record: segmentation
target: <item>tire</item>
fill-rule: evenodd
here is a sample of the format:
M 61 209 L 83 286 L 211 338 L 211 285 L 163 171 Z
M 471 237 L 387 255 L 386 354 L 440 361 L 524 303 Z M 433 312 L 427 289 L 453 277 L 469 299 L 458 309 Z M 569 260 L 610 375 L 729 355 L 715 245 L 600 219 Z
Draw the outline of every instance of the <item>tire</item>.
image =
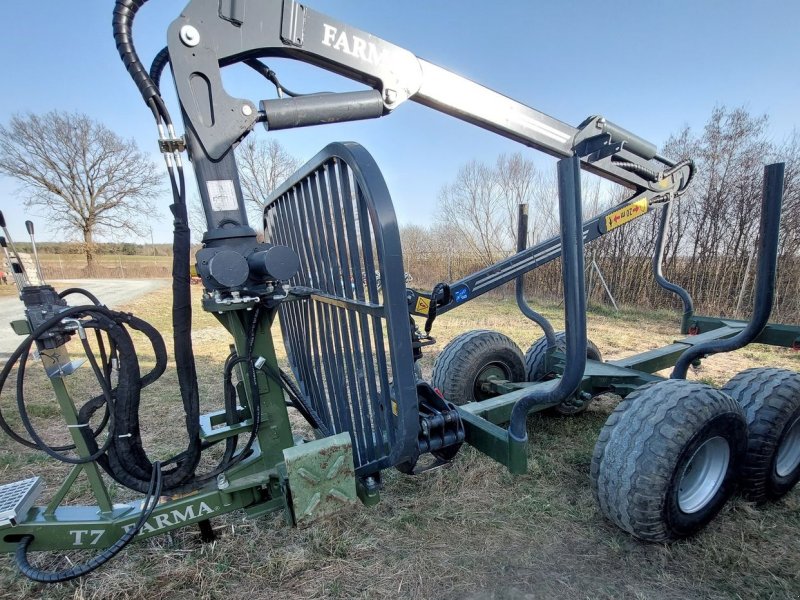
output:
M 609 417 L 598 438 L 591 461 L 591 481 L 593 493 L 603 515 L 622 529 L 643 541 L 662 542 L 688 537 L 698 532 L 715 517 L 735 490 L 738 470 L 743 460 L 747 442 L 747 426 L 742 409 L 732 397 L 708 385 L 682 380 L 665 380 L 641 386 L 623 400 Z
M 800 374 L 785 369 L 761 367 L 746 370 L 733 377 L 722 389 L 742 406 L 748 425 L 748 441 L 746 454 L 740 474 L 740 485 L 743 496 L 747 499 L 759 503 L 777 500 L 789 492 L 800 479 Z
M 547 339 L 543 336 L 534 342 L 529 348 L 525 355 L 526 380 L 532 382 L 544 380 L 548 374 L 545 369 L 545 360 L 548 348 Z M 569 416 L 580 414 L 588 408 L 590 400 L 585 400 L 578 403 L 565 402 L 548 410 L 548 412 Z M 599 349 L 592 341 L 587 339 L 587 359 L 602 361 L 602 355 Z M 565 332 L 556 332 L 556 351 L 566 352 L 566 343 Z
M 502 378 L 514 382 L 521 382 L 525 380 L 525 368 L 523 355 L 518 346 L 508 337 L 498 332 L 487 330 L 473 330 L 461 334 L 448 343 L 435 360 L 432 377 L 432 385 L 439 390 L 447 401 L 457 405 L 484 400 L 493 395 L 480 390 L 480 379 L 493 373 Z
M 547 339 L 543 336 L 534 342 L 530 347 L 525 354 L 526 377 L 528 382 L 541 381 L 547 374 L 545 370 L 545 358 L 548 350 Z M 602 361 L 602 355 L 599 349 L 591 340 L 587 340 L 587 358 L 593 360 Z M 566 352 L 566 343 L 565 332 L 556 332 L 556 350 L 562 352 Z

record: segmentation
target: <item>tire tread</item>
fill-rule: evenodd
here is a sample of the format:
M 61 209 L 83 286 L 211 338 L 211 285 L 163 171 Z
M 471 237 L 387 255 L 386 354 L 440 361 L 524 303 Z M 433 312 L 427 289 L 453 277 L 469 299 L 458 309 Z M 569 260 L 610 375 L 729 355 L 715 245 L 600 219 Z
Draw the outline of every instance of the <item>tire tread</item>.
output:
M 643 540 L 656 542 L 667 541 L 680 536 L 670 529 L 664 517 L 666 495 L 674 474 L 675 462 L 682 450 L 696 432 L 712 418 L 730 413 L 741 419 L 744 431 L 744 418 L 738 404 L 726 394 L 704 384 L 682 380 L 665 380 L 644 385 L 625 398 L 613 411 L 600 433 L 593 453 L 590 470 L 592 491 L 602 513 L 622 529 Z

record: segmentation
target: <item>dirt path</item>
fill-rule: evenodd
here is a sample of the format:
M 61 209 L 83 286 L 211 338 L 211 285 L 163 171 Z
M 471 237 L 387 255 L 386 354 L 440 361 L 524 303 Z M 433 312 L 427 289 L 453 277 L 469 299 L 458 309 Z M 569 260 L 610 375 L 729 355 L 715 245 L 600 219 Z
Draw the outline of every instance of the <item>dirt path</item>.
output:
M 166 279 L 146 280 L 92 279 L 49 282 L 59 291 L 71 287 L 78 287 L 88 290 L 99 298 L 103 303 L 112 308 L 146 294 L 169 285 L 170 281 Z M 4 360 L 17 346 L 20 340 L 10 329 L 10 322 L 24 317 L 23 306 L 16 296 L 0 298 L 0 362 Z M 76 302 L 77 298 L 72 300 L 72 305 Z

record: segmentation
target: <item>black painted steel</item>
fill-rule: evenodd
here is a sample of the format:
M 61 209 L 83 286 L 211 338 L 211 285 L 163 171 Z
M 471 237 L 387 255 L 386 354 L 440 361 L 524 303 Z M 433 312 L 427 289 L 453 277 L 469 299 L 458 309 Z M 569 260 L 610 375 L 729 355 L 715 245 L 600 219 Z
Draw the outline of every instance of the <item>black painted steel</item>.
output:
M 265 241 L 290 247 L 300 256 L 300 271 L 290 280 L 292 296 L 280 308 L 281 327 L 290 364 L 299 383 L 304 404 L 321 416 L 323 433 L 351 432 L 357 473 L 362 477 L 393 465 L 416 460 L 419 415 L 399 232 L 391 198 L 376 163 L 363 147 L 353 143 L 331 143 L 271 196 L 264 211 Z
M 540 267 L 562 256 L 562 241 L 559 235 L 516 253 L 450 284 L 453 293 L 450 301 L 437 308 L 437 313 L 441 314 L 455 308 L 468 299 L 473 299 L 514 280 L 521 275 Z M 644 198 L 653 197 L 649 192 L 643 192 L 634 195 L 625 201 L 582 224 L 582 237 L 584 245 L 608 233 L 605 223 L 607 216 Z
M 728 339 L 711 341 L 693 346 L 680 356 L 671 374 L 672 379 L 685 379 L 690 364 L 695 360 L 713 354 L 732 351 L 743 347 L 757 338 L 767 324 L 773 306 L 780 228 L 781 210 L 783 197 L 784 163 L 775 163 L 765 167 L 759 233 L 757 274 L 753 313 L 747 326 L 737 335 Z
M 684 323 L 690 319 L 694 312 L 694 308 L 693 301 L 689 292 L 682 287 L 667 280 L 664 276 L 662 270 L 663 259 L 666 240 L 666 234 L 668 229 L 671 212 L 671 203 L 667 203 L 663 208 L 661 213 L 659 227 L 654 254 L 652 262 L 652 270 L 657 284 L 664 289 L 676 295 L 682 301 L 683 307 L 683 319 Z
M 581 237 L 582 213 L 579 160 L 577 156 L 558 161 L 559 211 L 561 229 L 562 275 L 565 297 L 565 317 L 566 361 L 562 375 L 557 385 L 551 389 L 533 388 L 532 392 L 517 401 L 512 411 L 508 431 L 512 441 L 527 441 L 526 421 L 528 414 L 534 406 L 546 404 L 557 405 L 577 391 L 581 383 L 586 364 L 587 335 L 586 330 L 586 302 L 584 284 L 584 265 L 583 242 Z
M 168 37 L 170 62 L 178 93 L 191 125 L 209 157 L 218 160 L 264 116 L 258 114 L 252 101 L 229 96 L 222 83 L 220 67 L 261 57 L 275 56 L 306 62 L 368 85 L 378 96 L 360 95 L 358 117 L 333 95 L 327 98 L 302 97 L 281 100 L 271 106 L 277 110 L 275 126 L 302 125 L 347 119 L 387 115 L 409 99 L 561 159 L 578 152 L 584 169 L 634 189 L 668 196 L 672 187 L 677 195 L 685 185 L 671 177 L 668 185 L 658 174 L 671 165 L 661 160 L 652 144 L 598 116 L 588 118 L 577 128 L 413 55 L 409 51 L 339 21 L 292 0 L 263 0 L 249 3 L 233 33 L 230 19 L 221 12 L 219 0 L 192 0 L 169 28 Z M 187 44 L 180 32 L 191 26 L 199 43 Z M 677 177 L 687 179 L 690 169 Z
M 528 318 L 540 326 L 548 343 L 548 347 L 553 348 L 556 343 L 555 332 L 553 327 L 548 320 L 544 316 L 533 309 L 526 301 L 524 295 L 524 275 L 519 275 L 516 280 L 516 302 L 521 312 Z M 524 251 L 527 245 L 528 223 L 528 204 L 520 204 L 518 214 L 517 249 L 517 253 Z
M 316 94 L 295 98 L 284 98 L 261 101 L 259 106 L 264 115 L 265 126 L 271 131 L 283 129 L 377 118 L 383 115 L 384 106 L 381 93 L 375 90 L 355 92 Z
M 191 156 L 205 217 L 209 232 L 213 232 L 218 229 L 226 229 L 223 235 L 227 238 L 232 234 L 231 228 L 242 228 L 241 236 L 256 235 L 248 226 L 248 221 L 239 179 L 239 174 L 233 150 L 229 149 L 220 159 L 213 159 L 209 157 L 191 129 L 187 127 L 185 138 Z

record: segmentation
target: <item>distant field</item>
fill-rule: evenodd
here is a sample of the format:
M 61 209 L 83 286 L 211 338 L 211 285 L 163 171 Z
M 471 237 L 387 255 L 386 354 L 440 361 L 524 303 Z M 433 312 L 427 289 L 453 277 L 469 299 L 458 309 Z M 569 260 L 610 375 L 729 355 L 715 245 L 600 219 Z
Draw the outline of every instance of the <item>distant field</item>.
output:
M 100 254 L 95 256 L 96 262 L 108 266 L 112 266 L 120 262 L 124 264 L 146 264 L 150 263 L 167 264 L 171 264 L 172 256 L 160 256 L 128 255 L 122 254 L 118 255 Z M 76 254 L 41 254 L 40 257 L 42 264 L 58 264 L 62 261 L 64 264 L 86 266 L 86 261 L 85 256 Z
M 172 263 L 172 256 L 151 256 L 115 254 L 116 255 L 100 254 L 94 257 L 95 274 L 99 277 L 143 278 L 154 277 L 169 277 Z M 85 256 L 76 254 L 44 254 L 39 256 L 45 273 L 45 277 L 51 279 L 64 279 L 86 277 L 86 261 Z
M 608 523 L 597 510 L 589 488 L 589 464 L 597 433 L 616 403 L 615 396 L 603 396 L 581 416 L 569 418 L 534 416 L 529 419 L 529 473 L 516 477 L 470 448 L 463 449 L 451 467 L 411 478 L 389 469 L 379 506 L 363 507 L 304 529 L 287 528 L 279 516 L 249 520 L 237 512 L 213 522 L 220 539 L 209 545 L 201 544 L 195 527 L 132 545 L 106 567 L 82 581 L 50 587 L 35 586 L 17 573 L 11 556 L 0 556 L 0 595 L 7 598 L 247 598 L 306 599 L 311 598 L 525 600 L 540 598 L 721 599 L 800 598 L 800 493 L 797 489 L 780 502 L 761 508 L 735 498 L 705 532 L 692 539 L 668 546 L 641 544 Z M 595 309 L 589 313 L 589 334 L 608 360 L 670 343 L 677 335 L 679 317 L 674 313 Z M 487 328 L 504 332 L 525 349 L 539 334 L 509 300 L 480 299 L 437 318 L 433 332 L 439 342 L 426 352 L 422 364 L 424 377 L 430 377 L 434 357 L 451 338 L 468 329 Z M 183 426 L 174 364 L 160 380 L 145 390 L 141 409 L 143 437 L 147 449 L 158 455 L 181 447 Z M 220 373 L 228 338 L 213 316 L 195 311 L 194 340 L 204 411 L 217 406 L 221 395 Z M 739 370 L 763 364 L 800 369 L 800 353 L 753 345 L 734 354 L 711 358 L 689 376 L 720 386 Z M 45 476 L 50 494 L 68 470 L 1 437 L 2 483 L 35 474 Z M 168 290 L 142 297 L 124 308 L 159 327 L 171 352 Z M 43 392 L 32 403 L 43 427 L 58 414 L 42 381 L 30 382 Z M 536 306 L 559 327 L 563 326 L 562 310 L 556 305 Z M 37 557 L 37 564 L 65 567 L 67 562 Z M 276 338 L 279 360 L 286 366 L 283 346 Z M 3 407 L 9 414 L 14 400 L 3 395 Z M 153 357 L 144 355 L 141 368 L 147 369 Z M 194 290 L 195 306 L 199 306 L 199 288 Z M 71 559 L 86 561 L 81 553 Z

